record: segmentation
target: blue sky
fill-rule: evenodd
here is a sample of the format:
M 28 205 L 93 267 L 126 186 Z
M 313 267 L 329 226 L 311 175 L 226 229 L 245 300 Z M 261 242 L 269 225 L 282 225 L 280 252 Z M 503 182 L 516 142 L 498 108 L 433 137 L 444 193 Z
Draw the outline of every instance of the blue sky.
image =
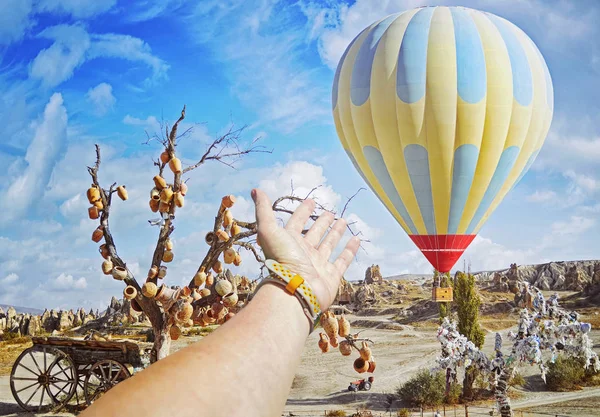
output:
M 241 140 L 249 142 L 258 136 L 272 154 L 253 154 L 236 163 L 237 171 L 213 162 L 191 173 L 186 207 L 176 213 L 175 260 L 169 267 L 169 283 L 184 284 L 195 271 L 206 248 L 203 239 L 223 194 L 232 193 L 240 197 L 233 213 L 240 219 L 253 219 L 253 207 L 248 197 L 251 187 L 263 187 L 272 198 L 289 193 L 291 179 L 298 195 L 322 184 L 316 195 L 327 207 L 338 207 L 363 184 L 339 144 L 330 112 L 330 92 L 335 66 L 348 43 L 366 26 L 385 15 L 424 5 L 463 5 L 495 13 L 517 24 L 535 41 L 547 61 L 554 82 L 556 115 L 546 143 L 530 172 L 497 209 L 463 257 L 477 270 L 507 267 L 512 261 L 520 264 L 599 257 L 598 218 L 600 211 L 600 123 L 600 30 L 596 24 L 600 11 L 597 1 L 481 0 L 459 2 L 406 0 L 389 1 L 159 0 L 3 0 L 0 34 L 0 193 L 0 303 L 52 308 L 103 307 L 112 295 L 121 295 L 122 284 L 100 273 L 101 259 L 90 237 L 96 223 L 88 219 L 85 192 L 90 182 L 85 166 L 94 163 L 94 143 L 100 144 L 104 156 L 99 178 L 106 187 L 114 181 L 127 185 L 131 199 L 115 202 L 110 219 L 119 252 L 133 272 L 145 276 L 158 231 L 146 222 L 154 216 L 146 206 L 154 172 L 151 161 L 160 151 L 156 142 L 144 146 L 145 132 L 158 132 L 162 118 L 171 123 L 187 104 L 186 126 L 194 129 L 178 149 L 184 164 L 195 162 L 211 139 L 232 125 L 249 125 Z M 372 193 L 365 190 L 352 204 L 346 215 L 368 239 L 346 278 L 361 279 L 368 264 L 379 263 L 385 275 L 430 272 L 431 267 Z M 253 276 L 258 271 L 249 254 L 242 253 L 244 261 L 238 272 Z

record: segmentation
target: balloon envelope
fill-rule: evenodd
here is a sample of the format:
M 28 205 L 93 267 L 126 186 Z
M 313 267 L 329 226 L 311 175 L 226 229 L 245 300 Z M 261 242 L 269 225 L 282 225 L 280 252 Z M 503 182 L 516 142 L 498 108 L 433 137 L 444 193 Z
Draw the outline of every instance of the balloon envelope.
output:
M 536 45 L 523 31 L 503 18 L 464 7 L 422 7 L 386 17 L 363 30 L 346 49 L 338 65 L 333 84 L 333 114 L 340 141 L 359 173 L 434 267 L 441 272 L 450 271 L 491 213 L 528 170 L 541 149 L 550 126 L 553 112 L 553 86 L 547 66 Z

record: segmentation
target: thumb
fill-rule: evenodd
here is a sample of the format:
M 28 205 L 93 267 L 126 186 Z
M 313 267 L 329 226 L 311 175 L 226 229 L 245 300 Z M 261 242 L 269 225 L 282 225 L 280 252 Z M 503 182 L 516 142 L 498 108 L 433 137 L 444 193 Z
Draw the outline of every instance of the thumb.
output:
M 252 189 L 251 194 L 255 204 L 256 219 L 259 231 L 263 231 L 271 229 L 277 226 L 276 220 L 274 214 L 270 201 L 267 195 L 261 190 L 257 189 Z

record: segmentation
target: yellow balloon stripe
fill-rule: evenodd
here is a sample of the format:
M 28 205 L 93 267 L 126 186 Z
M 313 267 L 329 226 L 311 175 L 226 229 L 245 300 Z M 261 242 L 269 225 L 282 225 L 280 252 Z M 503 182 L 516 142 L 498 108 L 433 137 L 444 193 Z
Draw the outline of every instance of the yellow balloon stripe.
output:
M 489 185 L 500 159 L 510 124 L 513 98 L 513 82 L 510 61 L 507 49 L 499 32 L 484 14 L 471 12 L 471 16 L 479 31 L 484 49 L 487 77 L 487 93 L 485 123 L 480 151 L 474 178 L 458 229 L 459 234 L 465 233 L 477 210 Z
M 450 197 L 452 185 L 452 165 L 454 154 L 454 144 L 456 127 L 457 79 L 456 53 L 453 22 L 450 10 L 446 8 L 436 8 L 432 18 L 429 34 L 427 54 L 427 81 L 425 105 L 426 135 L 426 149 L 428 153 L 431 178 L 431 185 L 437 234 L 447 234 L 450 205 Z
M 338 84 L 338 99 L 337 104 L 339 120 L 339 124 L 347 145 L 347 149 L 353 156 L 363 175 L 367 180 L 369 185 L 385 206 L 394 216 L 404 230 L 408 233 L 412 233 L 404 220 L 400 215 L 382 188 L 370 167 L 365 157 L 355 129 L 351 108 L 350 87 L 353 67 L 359 50 L 370 30 L 363 32 L 350 49 L 347 54 L 341 69 Z M 380 22 L 377 22 L 370 27 L 372 28 Z
M 402 143 L 398 132 L 396 112 L 396 76 L 398 55 L 402 38 L 408 24 L 417 10 L 412 10 L 403 14 L 392 23 L 381 39 L 374 58 L 373 67 L 373 73 L 378 75 L 371 78 L 371 93 L 370 102 L 376 141 L 394 185 L 405 206 L 418 234 L 427 234 L 426 230 L 410 179 L 403 154 Z

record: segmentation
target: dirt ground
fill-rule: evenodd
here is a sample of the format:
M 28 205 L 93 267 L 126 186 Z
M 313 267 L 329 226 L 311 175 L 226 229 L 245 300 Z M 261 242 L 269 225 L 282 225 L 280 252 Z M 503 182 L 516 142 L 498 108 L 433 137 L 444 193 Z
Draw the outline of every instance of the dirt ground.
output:
M 439 351 L 439 344 L 436 339 L 436 330 L 419 327 L 393 325 L 396 330 L 368 328 L 381 323 L 390 323 L 390 316 L 349 317 L 351 322 L 360 319 L 365 329 L 354 328 L 353 332 L 362 330 L 361 337 L 371 338 L 375 343 L 372 349 L 377 365 L 373 387 L 369 392 L 352 393 L 347 391 L 348 383 L 365 376 L 354 372 L 352 365 L 357 353 L 347 357 L 342 356 L 336 348 L 324 355 L 317 346 L 318 332 L 313 333 L 308 339 L 302 357 L 302 362 L 297 374 L 283 415 L 310 416 L 323 416 L 325 411 L 344 410 L 349 415 L 358 409 L 367 408 L 377 415 L 385 416 L 394 415 L 403 405 L 396 402 L 389 402 L 388 395 L 395 392 L 399 384 L 421 369 L 433 367 Z M 519 370 L 534 391 L 521 391 L 518 400 L 513 401 L 517 416 L 540 416 L 547 415 L 558 416 L 600 416 L 600 388 L 565 393 L 543 392 L 543 385 L 537 368 L 526 365 Z M 23 416 L 13 399 L 10 391 L 8 376 L 0 376 L 0 416 Z M 469 407 L 469 416 L 488 415 L 493 406 L 492 402 Z M 177 350 L 202 337 L 185 337 L 174 343 L 173 350 Z M 486 337 L 485 352 L 492 353 L 495 333 L 490 332 Z M 464 410 L 462 406 L 455 409 L 447 408 L 447 416 L 464 416 Z M 600 354 L 600 331 L 594 330 L 591 337 L 597 341 L 595 348 Z M 434 413 L 430 409 L 422 415 L 430 417 Z M 71 414 L 50 414 L 54 416 Z M 506 329 L 501 334 L 506 335 Z

